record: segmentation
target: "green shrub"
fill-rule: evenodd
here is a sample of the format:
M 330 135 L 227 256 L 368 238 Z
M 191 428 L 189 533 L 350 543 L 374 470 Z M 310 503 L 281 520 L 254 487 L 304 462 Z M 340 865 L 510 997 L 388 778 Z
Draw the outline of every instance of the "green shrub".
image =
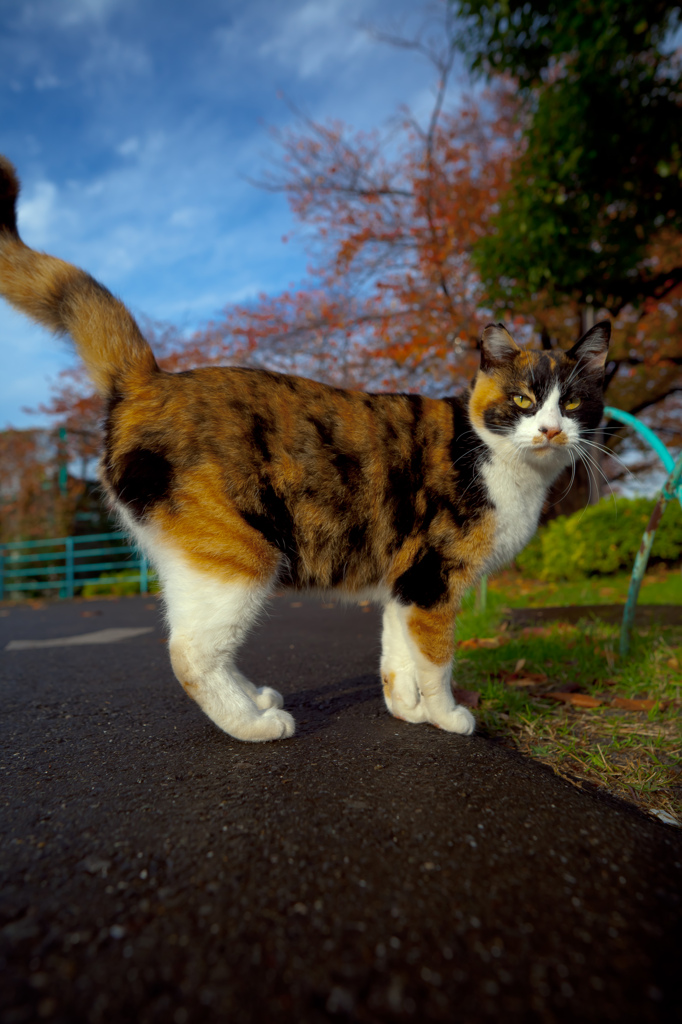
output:
M 528 546 L 515 560 L 525 575 L 550 582 L 565 580 L 569 581 L 580 580 L 592 575 L 607 575 L 632 568 L 634 560 L 655 503 L 655 499 L 614 499 L 609 498 L 572 515 L 559 517 L 542 527 Z M 669 503 L 657 529 L 651 559 L 673 563 L 682 558 L 682 510 L 677 500 Z
M 135 569 L 102 574 L 97 582 L 84 585 L 81 592 L 83 597 L 93 597 L 103 595 L 125 596 L 140 593 L 139 570 Z M 147 586 L 150 593 L 158 592 L 159 588 L 156 578 L 151 577 Z

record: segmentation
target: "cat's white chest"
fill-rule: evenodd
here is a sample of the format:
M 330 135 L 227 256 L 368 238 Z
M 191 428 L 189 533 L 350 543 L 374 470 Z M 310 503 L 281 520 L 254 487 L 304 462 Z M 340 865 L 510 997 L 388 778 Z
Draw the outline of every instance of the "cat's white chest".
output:
M 486 565 L 486 571 L 492 571 L 508 563 L 523 549 L 535 533 L 543 503 L 550 483 L 544 476 L 526 465 L 518 463 L 512 467 L 508 463 L 494 459 L 482 466 L 481 471 L 491 499 L 495 506 L 496 520 L 492 553 Z

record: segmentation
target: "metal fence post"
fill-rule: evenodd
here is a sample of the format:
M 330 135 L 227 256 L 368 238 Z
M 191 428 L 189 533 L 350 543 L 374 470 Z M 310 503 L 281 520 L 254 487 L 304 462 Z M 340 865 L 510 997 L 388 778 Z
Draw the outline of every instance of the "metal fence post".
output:
M 668 503 L 679 493 L 680 481 L 682 477 L 682 454 L 680 454 L 661 491 L 643 536 L 641 544 L 635 560 L 622 622 L 620 638 L 620 653 L 624 658 L 629 652 L 631 634 L 639 592 L 655 538 L 656 530 Z
M 64 596 L 67 598 L 73 598 L 74 594 L 74 537 L 67 537 L 65 540 L 65 577 Z

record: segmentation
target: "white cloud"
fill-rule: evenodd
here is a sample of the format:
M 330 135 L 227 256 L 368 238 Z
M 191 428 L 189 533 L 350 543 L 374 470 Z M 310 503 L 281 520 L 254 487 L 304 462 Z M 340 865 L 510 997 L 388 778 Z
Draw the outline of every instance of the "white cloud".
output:
M 51 228 L 54 220 L 57 195 L 57 188 L 51 181 L 39 181 L 32 188 L 31 192 L 27 195 L 22 191 L 18 204 L 18 219 L 22 235 L 33 247 L 43 248 L 47 245 L 51 235 Z
M 190 228 L 196 226 L 201 217 L 201 210 L 196 207 L 185 207 L 176 210 L 171 213 L 168 223 L 173 227 Z
M 267 58 L 274 56 L 281 64 L 305 79 L 329 70 L 330 63 L 347 59 L 368 46 L 369 40 L 366 32 L 358 26 L 359 5 L 342 0 L 307 0 L 279 21 L 270 37 L 258 49 L 259 56 Z
M 128 138 L 115 147 L 115 151 L 122 156 L 132 156 L 138 153 L 140 149 L 140 141 L 138 137 L 133 136 Z
M 14 5 L 16 9 L 13 13 L 17 24 L 27 29 L 31 29 L 41 25 L 54 25 L 66 28 L 102 22 L 116 9 L 128 4 L 130 0 L 24 0 L 24 2 Z
M 49 90 L 59 88 L 61 84 L 60 80 L 53 74 L 49 72 L 44 72 L 36 77 L 34 81 L 35 88 L 39 91 Z
M 127 80 L 131 77 L 146 76 L 152 72 L 152 61 L 150 55 L 144 47 L 137 42 L 128 42 L 106 32 L 102 32 L 92 39 L 89 53 L 81 66 L 82 77 L 104 79 L 110 88 L 114 81 Z
M 48 424 L 48 418 L 43 415 L 23 412 L 24 408 L 36 408 L 49 399 L 49 381 L 54 381 L 60 371 L 74 364 L 75 356 L 67 343 L 32 323 L 3 303 L 0 307 L 0 351 L 2 355 L 3 372 L 0 376 L 0 408 L 2 412 L 0 430 L 10 424 L 16 427 L 23 427 Z

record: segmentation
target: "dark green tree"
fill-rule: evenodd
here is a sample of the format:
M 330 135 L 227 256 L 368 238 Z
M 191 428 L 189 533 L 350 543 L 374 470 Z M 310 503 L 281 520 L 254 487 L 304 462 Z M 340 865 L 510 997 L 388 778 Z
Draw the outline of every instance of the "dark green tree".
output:
M 474 256 L 493 302 L 516 308 L 543 295 L 550 306 L 571 299 L 583 308 L 595 306 L 616 314 L 625 307 L 661 299 L 682 282 L 682 267 L 678 258 L 656 263 L 648 259 L 652 240 L 681 232 L 682 220 L 682 66 L 671 41 L 680 20 L 680 6 L 658 0 L 450 0 L 459 20 L 459 43 L 472 70 L 492 77 L 503 73 L 514 77 L 524 100 L 523 146 L 491 231 L 481 241 Z

